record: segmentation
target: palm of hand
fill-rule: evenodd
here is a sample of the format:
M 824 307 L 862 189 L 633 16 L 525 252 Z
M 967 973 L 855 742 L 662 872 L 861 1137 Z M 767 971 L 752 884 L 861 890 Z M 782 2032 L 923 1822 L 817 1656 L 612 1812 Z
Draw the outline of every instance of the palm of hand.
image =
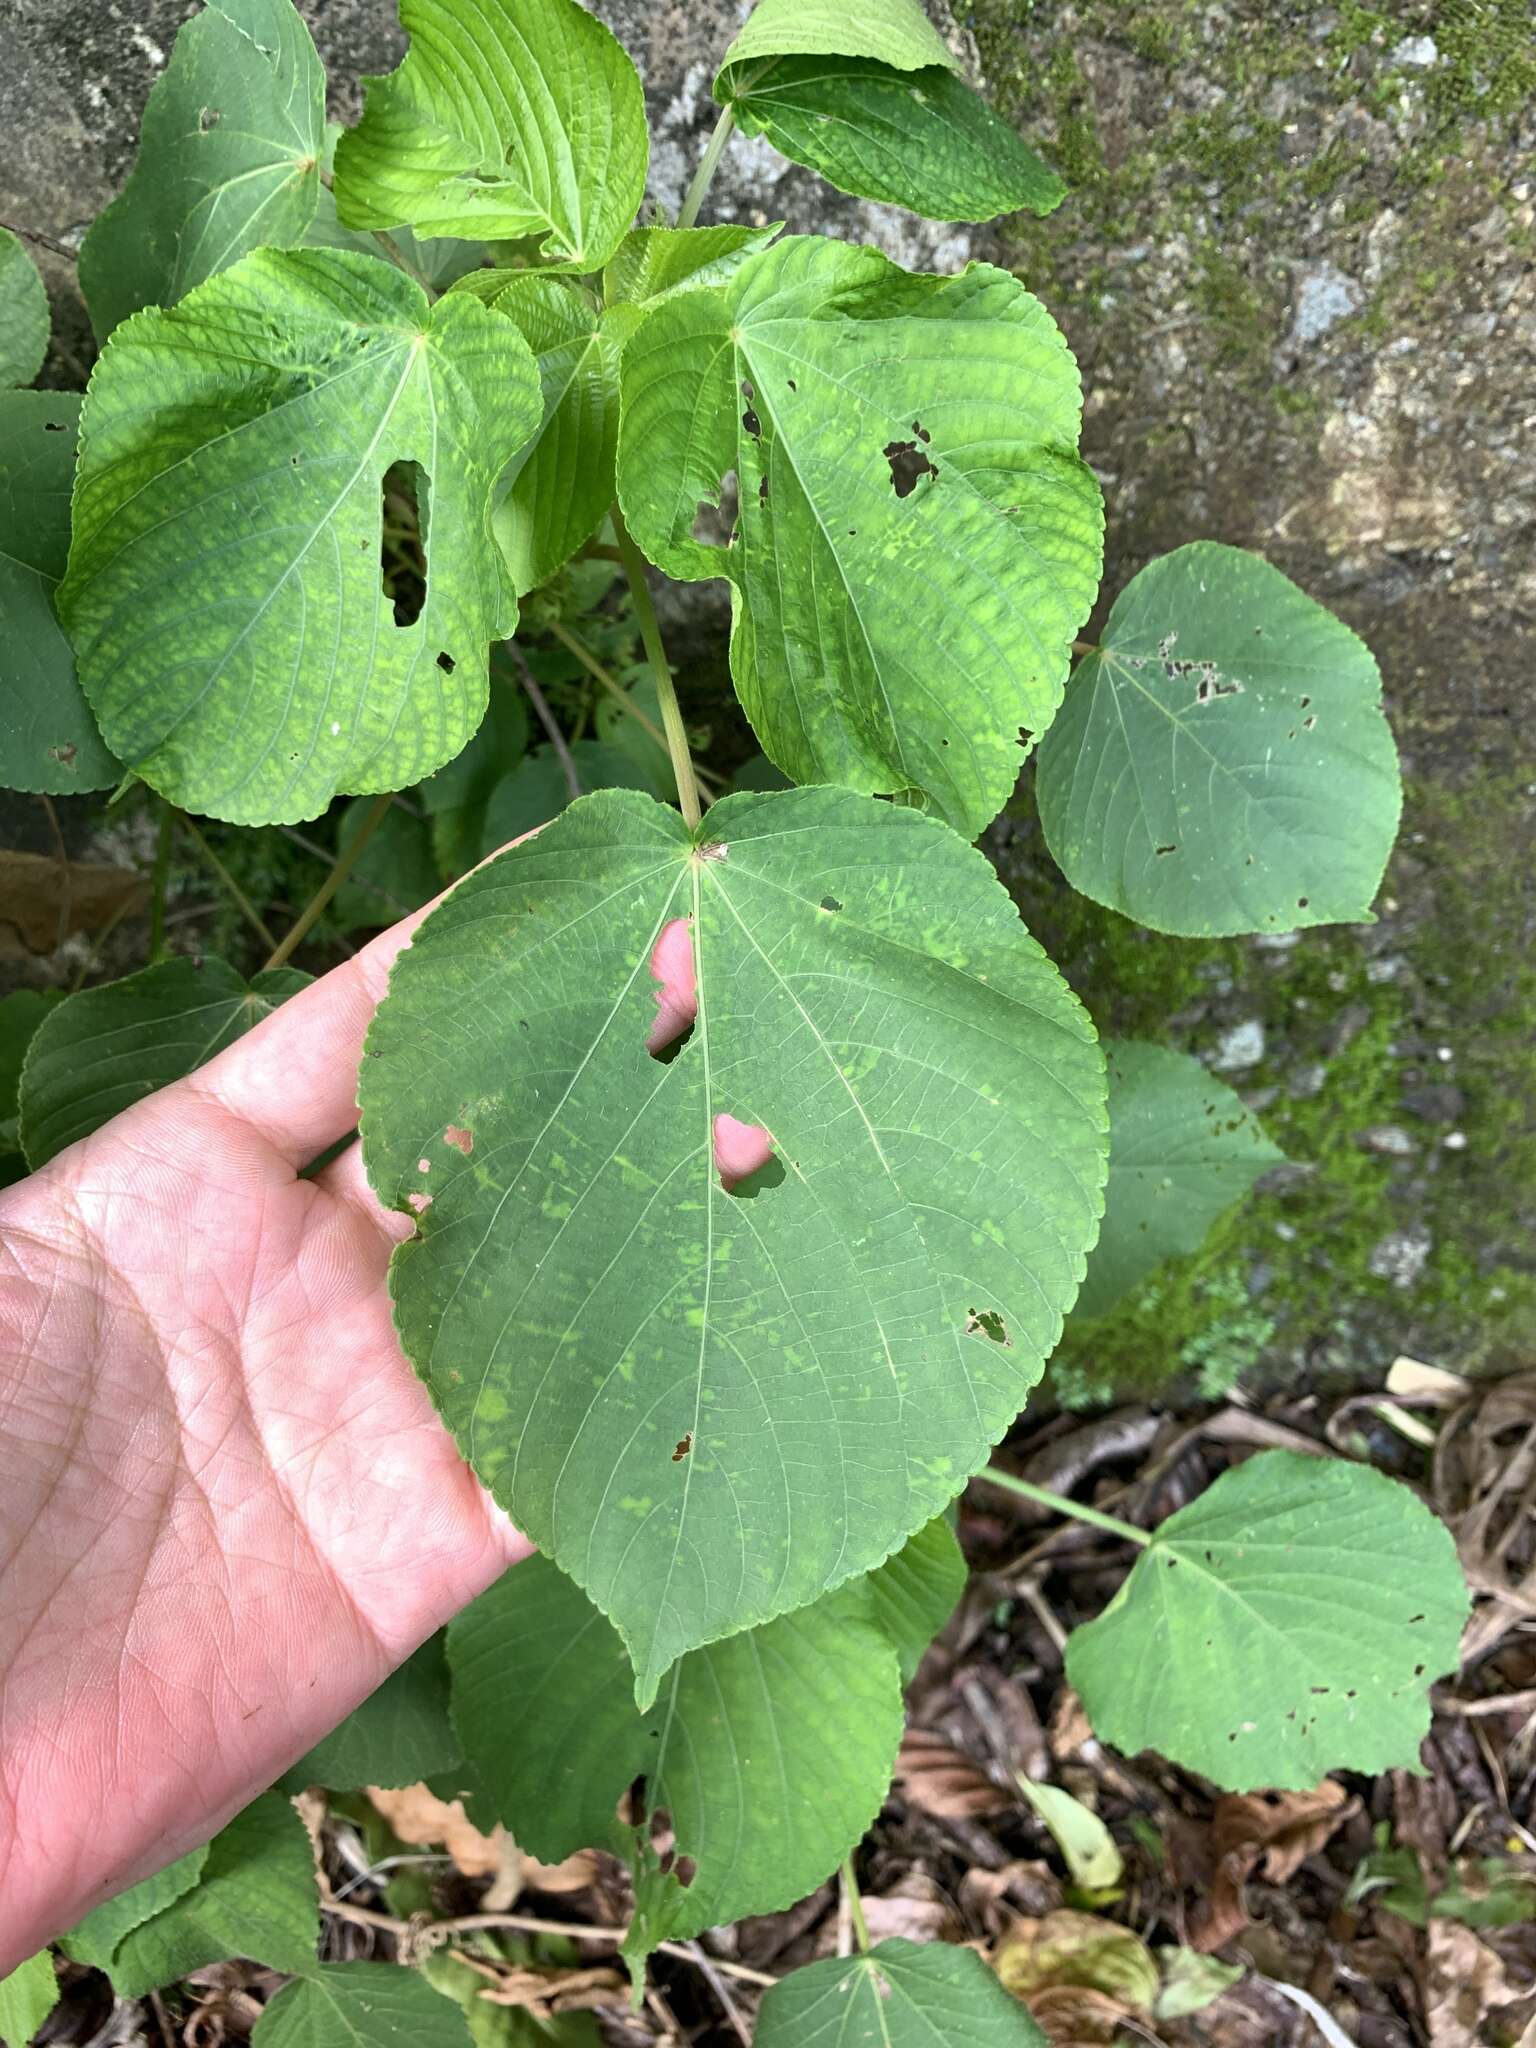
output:
M 384 1280 L 397 1227 L 366 1191 L 355 1146 L 310 1181 L 298 1169 L 349 1128 L 361 1036 L 403 929 L 299 997 L 196 1077 L 150 1099 L 0 1199 L 0 1433 L 18 1477 L 0 1496 L 0 1817 L 57 1834 L 32 1945 L 92 1903 L 196 1843 L 310 1746 L 430 1632 L 527 1549 L 466 1469 L 396 1343 Z M 96 1805 L 95 1826 L 57 1825 L 61 1761 L 71 1796 Z M 67 1675 L 68 1727 L 58 1725 L 62 1669 Z M 9 1888 L 0 1828 L 0 1896 Z

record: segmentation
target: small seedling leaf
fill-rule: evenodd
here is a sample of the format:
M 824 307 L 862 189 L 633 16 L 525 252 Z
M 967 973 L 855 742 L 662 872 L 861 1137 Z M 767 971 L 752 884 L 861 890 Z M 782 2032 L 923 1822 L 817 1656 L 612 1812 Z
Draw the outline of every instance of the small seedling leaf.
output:
M 1104 1615 L 1071 1634 L 1066 1669 L 1100 1738 L 1129 1754 L 1151 1749 L 1231 1790 L 1312 1788 L 1331 1770 L 1417 1769 L 1419 1743 L 1430 1725 L 1429 1684 L 1455 1666 L 1469 1599 L 1450 1534 L 1408 1487 L 1362 1465 L 1271 1450 L 1226 1473 L 1204 1495 L 1163 1522 Z

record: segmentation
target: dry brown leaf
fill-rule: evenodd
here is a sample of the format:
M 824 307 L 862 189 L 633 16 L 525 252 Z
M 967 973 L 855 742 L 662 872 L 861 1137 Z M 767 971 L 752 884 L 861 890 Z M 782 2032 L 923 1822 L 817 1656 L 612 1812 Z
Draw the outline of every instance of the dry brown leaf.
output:
M 1496 2009 L 1514 2002 L 1526 1994 L 1510 1984 L 1501 1957 L 1469 1929 L 1446 1919 L 1433 1919 L 1427 1931 L 1427 1965 L 1424 1989 L 1425 2020 L 1432 2048 L 1481 2048 L 1492 2036 L 1482 2031 L 1481 2023 Z
M 1261 1866 L 1266 1880 L 1279 1885 L 1290 1881 L 1307 1857 L 1320 1850 L 1358 1805 L 1335 1780 L 1326 1780 L 1313 1791 L 1223 1795 L 1216 1803 L 1210 1831 L 1215 1867 L 1208 1895 L 1195 1914 L 1191 1929 L 1191 1946 L 1206 1954 L 1221 1948 L 1250 1924 L 1243 1892 L 1247 1879 Z
M 515 1965 L 495 1972 L 495 1982 L 481 1990 L 478 1997 L 486 2003 L 526 2010 L 536 2019 L 549 2021 L 560 2013 L 625 2003 L 628 1990 L 627 1977 L 610 1966 L 547 1970 Z
M 488 1837 L 469 1821 L 461 1799 L 445 1803 L 423 1783 L 399 1789 L 367 1788 L 367 1795 L 401 1840 L 420 1847 L 443 1846 L 461 1873 L 468 1877 L 495 1877 L 505 1872 L 509 1836 L 499 1824 Z
M 1052 1754 L 1059 1765 L 1080 1759 L 1087 1745 L 1095 1741 L 1092 1730 L 1079 1696 L 1067 1687 L 1059 1695 L 1049 1723 L 1049 1741 Z
M 1125 2022 L 1135 2017 L 1134 2009 L 1109 1996 L 1083 1987 L 1063 1986 L 1046 1989 L 1029 2002 L 1031 2014 L 1054 2048 L 1113 2048 L 1126 2037 L 1121 2030 Z
M 1006 1810 L 1014 1803 L 1010 1794 L 991 1782 L 977 1766 L 937 1734 L 921 1729 L 909 1729 L 902 1741 L 895 1772 L 895 1785 L 908 1802 L 936 1819 L 972 1819 Z
M 1274 1884 L 1289 1882 L 1306 1858 L 1324 1847 L 1338 1827 L 1355 1811 L 1355 1803 L 1339 1783 L 1327 1778 L 1313 1791 L 1223 1795 L 1216 1804 L 1211 1825 L 1217 1857 L 1253 1852 L 1251 1866 L 1262 1856 L 1263 1876 Z
M 1061 1882 L 1046 1862 L 1038 1860 L 1013 1860 L 997 1871 L 974 1867 L 965 1871 L 959 1886 L 959 1903 L 968 1920 L 981 1926 L 990 1938 L 998 1937 L 1021 1916 L 1041 1918 L 1062 1905 Z
M 130 868 L 71 861 L 20 851 L 0 850 L 0 926 L 13 926 L 26 950 L 39 954 L 51 952 L 64 938 L 81 931 L 97 931 L 148 902 L 145 880 Z
M 579 1850 L 557 1864 L 544 1864 L 529 1856 L 524 1856 L 521 1873 L 523 1885 L 526 1889 L 552 1895 L 572 1894 L 593 1888 L 599 1881 L 602 1873 L 599 1853 L 592 1850 Z
M 935 1883 L 920 1872 L 912 1872 L 890 1892 L 882 1895 L 865 1895 L 862 1901 L 868 1932 L 874 1941 L 898 1936 L 917 1942 L 955 1939 L 962 1930 L 953 1906 Z

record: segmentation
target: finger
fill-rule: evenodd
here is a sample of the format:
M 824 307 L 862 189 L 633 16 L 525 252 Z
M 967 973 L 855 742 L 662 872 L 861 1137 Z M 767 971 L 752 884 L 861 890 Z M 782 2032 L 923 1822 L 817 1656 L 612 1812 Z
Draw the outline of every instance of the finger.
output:
M 391 1244 L 400 1242 L 412 1235 L 415 1226 L 410 1217 L 384 1207 L 372 1190 L 365 1171 L 361 1143 L 353 1142 L 313 1178 L 313 1184 L 327 1195 L 354 1208 Z M 424 1207 L 430 1197 L 408 1198 L 414 1208 L 418 1199 Z
M 355 1126 L 357 1073 L 369 1022 L 386 989 L 390 967 L 427 912 L 424 908 L 382 934 L 350 960 L 304 989 L 181 1085 L 240 1119 L 299 1168 Z

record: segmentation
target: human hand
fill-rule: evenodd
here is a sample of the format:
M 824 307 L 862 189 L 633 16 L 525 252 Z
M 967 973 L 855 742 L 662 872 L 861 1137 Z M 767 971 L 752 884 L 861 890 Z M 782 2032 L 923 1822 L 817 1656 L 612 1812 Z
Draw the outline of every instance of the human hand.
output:
M 198 1844 L 298 1758 L 434 1630 L 528 1549 L 463 1463 L 394 1338 L 385 1275 L 391 1244 L 412 1226 L 373 1200 L 355 1144 L 311 1180 L 300 1170 L 354 1126 L 356 1073 L 368 1022 L 412 919 L 293 999 L 207 1067 L 129 1110 L 0 1199 L 0 1975 L 104 1899 Z

